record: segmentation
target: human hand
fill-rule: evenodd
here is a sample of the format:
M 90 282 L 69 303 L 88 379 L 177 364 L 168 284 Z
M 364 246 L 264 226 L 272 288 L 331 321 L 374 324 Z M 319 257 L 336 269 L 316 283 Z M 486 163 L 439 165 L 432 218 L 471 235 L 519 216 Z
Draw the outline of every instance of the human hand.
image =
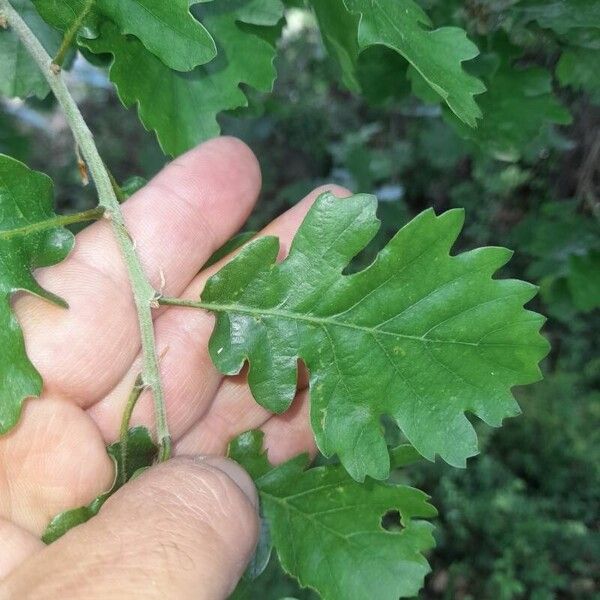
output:
M 73 530 L 48 548 L 38 539 L 51 518 L 62 511 L 86 504 L 111 485 L 115 473 L 104 447 L 117 439 L 123 407 L 141 368 L 139 332 L 127 276 L 109 225 L 99 221 L 78 234 L 74 252 L 61 264 L 36 273 L 41 285 L 64 298 L 71 308 L 65 310 L 28 295 L 14 301 L 30 358 L 45 379 L 42 398 L 27 401 L 20 424 L 0 441 L 0 598 L 225 598 L 233 589 L 252 553 L 257 537 L 256 493 L 248 475 L 236 464 L 222 457 L 230 438 L 249 429 L 262 428 L 271 461 L 276 463 L 315 447 L 307 416 L 306 385 L 301 385 L 289 413 L 273 416 L 253 401 L 243 375 L 224 379 L 212 365 L 207 348 L 214 318 L 208 313 L 173 307 L 155 310 L 155 327 L 175 459 L 154 467 L 116 493 L 93 520 Z M 166 295 L 198 298 L 206 280 L 219 266 L 197 274 L 206 259 L 244 224 L 260 190 L 260 171 L 255 157 L 244 144 L 228 137 L 210 141 L 174 161 L 122 207 L 138 253 L 152 284 Z M 321 188 L 265 228 L 265 232 L 279 237 L 284 250 Z M 143 393 L 131 424 L 153 426 L 153 405 L 148 393 Z M 339 196 L 347 191 L 329 186 Z M 213 458 L 183 458 L 209 455 Z

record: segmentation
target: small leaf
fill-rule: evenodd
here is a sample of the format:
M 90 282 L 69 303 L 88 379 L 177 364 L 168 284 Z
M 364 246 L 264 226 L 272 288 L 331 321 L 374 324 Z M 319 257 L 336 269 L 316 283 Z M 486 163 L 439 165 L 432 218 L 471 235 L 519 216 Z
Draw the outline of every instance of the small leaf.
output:
M 207 282 L 200 305 L 218 314 L 209 349 L 214 363 L 223 374 L 238 374 L 247 359 L 250 364 L 248 383 L 257 402 L 275 413 L 287 410 L 296 393 L 297 361 L 301 357 L 310 372 L 311 423 L 320 450 L 327 456 L 336 453 L 353 478 L 363 480 L 366 475 L 382 480 L 389 475 L 389 456 L 380 425 L 382 415 L 390 415 L 417 451 L 430 460 L 437 454 L 451 464 L 463 467 L 467 458 L 477 453 L 476 433 L 464 413 L 470 411 L 495 427 L 506 417 L 520 412 L 510 388 L 540 379 L 537 363 L 548 353 L 548 343 L 538 332 L 545 318 L 522 308 L 536 293 L 535 286 L 521 281 L 492 279 L 495 272 L 509 260 L 511 252 L 503 248 L 481 248 L 451 257 L 450 250 L 463 225 L 463 212 L 455 209 L 438 216 L 428 209 L 402 228 L 367 269 L 351 275 L 342 275 L 350 260 L 367 245 L 378 229 L 375 197 L 360 194 L 341 201 L 326 193 L 315 202 L 298 231 L 286 260 L 277 264 L 278 239 L 267 236 L 248 243 L 233 260 Z
M 277 467 L 271 467 L 262 451 L 262 433 L 254 431 L 243 434 L 231 443 L 229 456 L 239 462 L 251 473 L 258 489 L 262 508 L 282 567 L 303 585 L 316 589 L 324 600 L 360 600 L 367 598 L 386 600 L 414 596 L 422 586 L 429 567 L 422 553 L 433 547 L 432 525 L 422 519 L 436 516 L 436 510 L 427 503 L 427 496 L 418 490 L 406 486 L 376 482 L 372 480 L 359 484 L 352 480 L 341 466 L 325 466 L 306 470 L 306 457 L 300 456 Z M 399 529 L 386 530 L 381 521 L 391 511 L 398 511 L 400 518 Z
M 268 521 L 261 514 L 260 521 L 260 529 L 258 542 L 253 556 L 248 565 L 244 574 L 244 579 L 250 581 L 254 581 L 264 572 L 268 565 L 271 557 L 273 545 Z
M 25 98 L 32 95 L 43 98 L 47 95 L 50 89 L 44 76 L 24 45 L 13 30 L 0 28 L 0 94 L 11 98 L 14 97 Z M 27 0 L 12 0 L 11 4 L 20 14 L 49 54 L 54 55 L 58 49 L 62 37 L 44 22 Z
M 481 81 L 464 71 L 461 63 L 478 56 L 478 48 L 467 38 L 465 30 L 455 27 L 445 27 L 434 30 L 428 16 L 413 0 L 312 0 L 326 45 L 339 62 L 344 74 L 344 82 L 355 91 L 359 85 L 355 71 L 358 63 L 358 56 L 361 51 L 374 46 L 384 46 L 395 51 L 405 58 L 427 83 L 448 105 L 458 118 L 473 128 L 481 113 L 473 97 L 485 91 L 485 87 Z M 405 78 L 404 72 L 398 72 L 398 78 Z
M 67 229 L 54 225 L 57 215 L 52 211 L 53 197 L 53 183 L 46 175 L 31 170 L 24 164 L 4 155 L 0 155 L 0 263 L 3 267 L 0 271 L 0 348 L 2 353 L 0 360 L 0 433 L 5 433 L 16 424 L 20 416 L 23 401 L 28 397 L 40 395 L 43 381 L 26 355 L 22 332 L 10 306 L 11 295 L 17 292 L 25 291 L 64 306 L 64 301 L 39 286 L 32 274 L 34 268 L 57 264 L 67 256 L 73 245 L 73 236 Z
M 216 59 L 187 73 L 181 73 L 170 69 L 152 54 L 134 37 L 121 35 L 115 24 L 105 23 L 100 30 L 100 36 L 93 40 L 79 40 L 94 53 L 112 53 L 113 60 L 109 73 L 123 104 L 129 107 L 137 104 L 140 119 L 147 129 L 155 130 L 163 151 L 173 155 L 181 154 L 203 140 L 216 136 L 220 130 L 217 120 L 218 113 L 247 105 L 248 100 L 239 85 L 246 84 L 262 91 L 270 91 L 276 75 L 274 66 L 275 46 L 264 34 L 283 16 L 283 8 L 279 0 L 221 0 L 194 6 L 194 10 L 215 39 L 219 48 L 219 53 Z
M 123 464 L 121 448 L 121 443 L 117 442 L 107 447 L 107 452 L 115 464 L 115 475 L 114 482 L 110 489 L 97 497 L 88 505 L 63 512 L 52 519 L 42 536 L 42 541 L 47 544 L 54 542 L 75 526 L 85 523 L 99 512 L 106 500 L 121 487 L 120 481 L 128 481 L 138 476 L 140 471 L 152 465 L 157 455 L 158 448 L 153 442 L 147 429 L 143 427 L 138 427 L 128 430 L 127 455 L 127 465 Z
M 139 176 L 132 176 L 127 179 L 121 186 L 121 191 L 126 199 L 130 197 L 143 188 L 149 181 L 143 177 Z

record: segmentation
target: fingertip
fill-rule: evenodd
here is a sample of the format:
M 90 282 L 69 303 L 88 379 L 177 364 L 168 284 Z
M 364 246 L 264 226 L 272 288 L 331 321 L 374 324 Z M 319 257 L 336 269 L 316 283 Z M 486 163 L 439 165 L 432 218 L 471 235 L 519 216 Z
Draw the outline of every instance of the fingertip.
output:
M 241 465 L 227 458 L 219 456 L 199 456 L 196 460 L 201 464 L 210 466 L 222 472 L 231 479 L 244 494 L 256 509 L 258 506 L 258 495 L 255 484 L 250 476 Z
M 339 198 L 345 198 L 351 196 L 352 192 L 347 188 L 332 182 L 333 183 L 327 183 L 317 187 L 306 198 L 313 201 L 317 198 L 322 194 L 328 192 Z
M 173 160 L 155 179 L 173 181 L 174 175 L 178 183 L 183 183 L 182 189 L 196 191 L 207 190 L 207 184 L 211 184 L 209 189 L 217 191 L 217 195 L 209 194 L 208 198 L 218 202 L 220 197 L 218 193 L 219 189 L 225 190 L 234 187 L 238 202 L 253 205 L 256 200 L 262 184 L 261 170 L 257 157 L 247 144 L 237 138 L 229 136 L 223 136 L 206 141 Z M 195 197 L 199 199 L 204 195 L 196 192 Z

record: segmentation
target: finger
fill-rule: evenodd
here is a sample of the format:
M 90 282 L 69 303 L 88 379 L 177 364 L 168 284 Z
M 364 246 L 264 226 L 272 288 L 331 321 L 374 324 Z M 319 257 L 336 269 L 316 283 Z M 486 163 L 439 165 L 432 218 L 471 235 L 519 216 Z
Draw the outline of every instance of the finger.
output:
M 209 409 L 203 417 L 179 439 L 175 446 L 176 454 L 210 454 L 224 455 L 229 441 L 244 431 L 258 428 L 270 419 L 271 414 L 268 410 L 257 404 L 250 392 L 247 382 L 247 367 L 239 375 L 224 378 Z
M 40 269 L 37 275 L 41 285 L 64 298 L 71 306 L 67 311 L 30 296 L 22 296 L 15 305 L 31 359 L 43 376 L 47 390 L 73 399 L 85 407 L 110 391 L 127 371 L 140 346 L 137 320 L 126 271 L 109 223 L 104 221 L 90 226 L 77 236 L 74 251 L 62 264 L 46 269 Z M 220 138 L 203 144 L 170 164 L 145 187 L 123 205 L 123 213 L 142 264 L 153 285 L 159 288 L 164 279 L 164 293 L 178 294 L 186 287 L 206 259 L 243 224 L 256 199 L 260 185 L 260 171 L 255 157 L 243 143 L 232 138 Z
M 309 391 L 305 389 L 299 391 L 288 411 L 281 415 L 273 415 L 257 404 L 252 397 L 245 381 L 236 390 L 230 389 L 231 395 L 220 397 L 205 419 L 203 419 L 181 438 L 174 449 L 177 454 L 201 453 L 212 454 L 225 454 L 229 441 L 246 431 L 259 428 L 265 433 L 264 444 L 269 460 L 273 464 L 279 464 L 301 453 L 308 453 L 312 458 L 316 453 L 316 445 L 312 431 L 309 425 Z
M 208 412 L 223 377 L 213 365 L 208 352 L 208 341 L 214 326 L 214 316 L 206 311 L 172 307 L 157 319 L 155 327 L 159 351 L 162 355 L 161 368 L 172 437 L 177 440 Z M 120 417 L 130 389 L 139 371 L 139 358 L 123 380 L 107 397 L 92 407 L 90 412 L 108 441 L 115 439 L 119 427 Z M 349 191 L 338 186 L 328 185 L 316 189 L 298 204 L 267 226 L 259 235 L 278 235 L 282 247 L 288 248 L 307 211 L 317 197 L 325 191 L 330 191 L 341 197 L 349 195 Z M 230 257 L 198 275 L 182 294 L 183 298 L 198 298 L 208 278 L 222 267 Z M 153 423 L 153 407 L 149 394 L 144 394 L 139 402 L 134 415 L 134 423 L 151 427 Z
M 309 413 L 310 409 L 309 396 L 309 390 L 305 389 L 298 394 L 289 410 L 280 415 L 273 415 L 261 428 L 264 434 L 264 445 L 271 463 L 279 464 L 302 453 L 308 453 L 312 459 L 316 455 L 317 449 L 314 435 L 310 426 L 310 420 Z
M 0 540 L 2 540 L 0 548 L 0 580 L 5 578 L 19 565 L 32 555 L 41 550 L 44 546 L 40 539 L 12 523 L 0 518 Z
M 0 597 L 21 598 L 47 598 L 126 599 L 135 597 L 215 600 L 228 597 L 242 574 L 255 546 L 258 534 L 257 497 L 251 478 L 236 464 L 223 458 L 197 459 L 176 459 L 156 466 L 123 488 L 107 502 L 97 517 L 71 531 L 57 542 L 27 561 L 0 586 Z
M 60 512 L 87 504 L 100 493 L 111 486 L 114 476 L 113 464 L 106 451 L 104 441 L 97 427 L 86 412 L 69 402 L 48 396 L 27 404 L 18 427 L 6 435 L 0 437 L 0 517 L 10 521 L 39 537 L 50 520 Z
M 246 365 L 239 375 L 224 378 L 206 415 L 179 439 L 176 445 L 176 452 L 180 454 L 224 454 L 229 441 L 243 432 L 261 427 L 273 417 L 272 413 L 258 404 L 254 399 L 247 383 L 248 369 Z M 303 363 L 299 361 L 298 393 L 288 412 L 295 412 L 300 397 L 307 401 L 307 394 L 303 393 L 308 386 L 308 374 Z

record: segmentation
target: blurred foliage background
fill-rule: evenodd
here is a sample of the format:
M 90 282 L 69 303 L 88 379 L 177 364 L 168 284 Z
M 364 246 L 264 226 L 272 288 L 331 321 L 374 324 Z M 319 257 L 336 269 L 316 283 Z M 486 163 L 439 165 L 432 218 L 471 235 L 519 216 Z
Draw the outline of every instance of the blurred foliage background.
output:
M 567 126 L 538 125 L 534 107 L 511 132 L 489 129 L 485 144 L 466 140 L 444 118 L 440 107 L 408 94 L 401 80 L 386 100 L 373 103 L 350 93 L 340 84 L 336 65 L 328 58 L 311 14 L 297 9 L 289 14 L 277 61 L 278 78 L 274 94 L 266 97 L 249 90 L 250 108 L 220 119 L 224 133 L 242 137 L 260 158 L 264 179 L 262 198 L 247 227 L 256 229 L 287 209 L 318 184 L 333 181 L 356 191 L 378 194 L 382 229 L 370 250 L 358 258 L 357 268 L 369 262 L 378 248 L 411 217 L 429 205 L 438 211 L 464 206 L 468 223 L 458 249 L 484 244 L 509 246 L 517 252 L 504 274 L 530 279 L 541 287 L 534 308 L 549 316 L 545 332 L 554 347 L 544 366 L 546 381 L 517 392 L 525 414 L 496 431 L 477 424 L 484 454 L 471 460 L 467 471 L 454 469 L 440 462 L 416 464 L 395 476 L 428 491 L 441 514 L 436 524 L 437 548 L 430 557 L 433 570 L 421 595 L 422 599 L 533 600 L 600 598 L 600 299 L 598 295 L 600 272 L 600 83 L 595 94 L 590 70 L 572 55 L 561 76 L 572 83 L 555 91 L 573 119 Z M 95 205 L 93 190 L 82 188 L 73 159 L 73 144 L 63 118 L 50 99 L 0 103 L 0 150 L 52 175 L 56 183 L 58 211 L 82 210 Z M 68 77 L 104 157 L 119 182 L 134 176 L 150 178 L 166 161 L 153 136 L 143 130 L 133 111 L 124 111 L 103 71 L 77 59 Z M 435 22 L 460 25 L 479 38 L 497 44 L 503 13 L 511 0 L 457 2 L 422 1 Z M 315 597 L 282 575 L 274 560 L 251 591 L 238 590 L 238 597 L 269 599 Z M 555 66 L 559 57 L 555 42 L 542 29 L 523 41 L 527 65 Z M 371 85 L 390 84 L 389 74 L 371 72 Z M 510 149 L 493 145 L 503 135 L 511 141 Z

